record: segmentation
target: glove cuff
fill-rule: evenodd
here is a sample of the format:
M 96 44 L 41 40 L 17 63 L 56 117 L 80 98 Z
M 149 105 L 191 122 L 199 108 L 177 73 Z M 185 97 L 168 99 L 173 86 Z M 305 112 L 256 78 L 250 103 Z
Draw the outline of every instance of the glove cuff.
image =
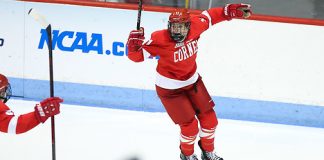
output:
M 230 20 L 232 20 L 232 16 L 230 14 L 230 8 L 228 7 L 232 4 L 226 4 L 223 8 L 223 15 L 225 18 L 225 19 L 229 21 Z
M 46 116 L 44 111 L 42 107 L 38 104 L 36 104 L 35 108 L 34 106 L 35 111 L 34 111 L 36 119 L 40 122 L 43 123 L 48 119 L 48 116 Z

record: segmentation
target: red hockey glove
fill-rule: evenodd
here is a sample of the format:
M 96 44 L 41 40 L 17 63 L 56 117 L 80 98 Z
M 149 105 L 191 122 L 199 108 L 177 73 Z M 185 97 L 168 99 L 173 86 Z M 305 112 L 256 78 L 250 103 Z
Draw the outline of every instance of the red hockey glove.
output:
M 230 20 L 233 18 L 249 18 L 251 15 L 252 14 L 251 7 L 249 4 L 245 4 L 241 3 L 242 4 L 229 4 L 225 5 L 224 10 L 224 14 L 227 19 Z
M 46 99 L 41 102 L 39 103 L 41 104 L 36 104 L 35 109 L 35 114 L 37 119 L 42 123 L 43 123 L 50 117 L 56 115 L 60 113 L 60 103 L 64 100 L 58 97 L 51 97 Z
M 142 26 L 140 30 L 132 30 L 129 35 L 127 43 L 128 50 L 131 52 L 135 52 L 139 50 L 142 46 L 142 44 L 145 38 L 144 35 L 144 29 Z

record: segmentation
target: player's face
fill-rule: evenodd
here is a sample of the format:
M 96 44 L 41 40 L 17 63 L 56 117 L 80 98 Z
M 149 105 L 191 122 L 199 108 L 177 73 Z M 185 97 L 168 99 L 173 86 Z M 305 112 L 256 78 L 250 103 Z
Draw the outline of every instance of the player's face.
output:
M 170 28 L 172 33 L 177 34 L 186 35 L 188 33 L 189 29 L 186 25 L 185 23 L 173 23 L 171 24 L 171 28 Z
M 189 29 L 190 23 L 186 22 L 188 23 L 181 22 L 180 24 L 180 22 L 176 23 L 170 23 L 169 21 L 169 28 L 168 28 L 171 35 L 171 38 L 175 41 L 179 43 L 179 42 L 183 42 L 187 36 L 187 35 L 189 31 Z
M 7 87 L 5 87 L 1 89 L 0 92 L 0 99 L 3 103 L 4 101 L 7 96 L 6 89 L 5 88 Z
M 5 103 L 9 100 L 12 94 L 10 84 L 6 86 L 1 88 L 0 91 L 0 100 Z

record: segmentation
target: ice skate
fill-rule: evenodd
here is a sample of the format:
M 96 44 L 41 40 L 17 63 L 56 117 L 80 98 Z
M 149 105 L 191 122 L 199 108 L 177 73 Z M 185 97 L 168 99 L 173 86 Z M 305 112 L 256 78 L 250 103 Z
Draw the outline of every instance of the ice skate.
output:
M 204 160 L 223 160 L 223 158 L 222 158 L 218 156 L 217 156 L 215 152 L 208 152 L 203 150 L 201 146 L 201 142 L 199 141 L 198 140 L 198 144 L 202 152 L 201 155 L 201 159 Z
M 185 155 L 181 153 L 180 156 L 181 160 L 198 160 L 197 156 L 194 154 L 193 154 L 189 156 L 185 156 Z

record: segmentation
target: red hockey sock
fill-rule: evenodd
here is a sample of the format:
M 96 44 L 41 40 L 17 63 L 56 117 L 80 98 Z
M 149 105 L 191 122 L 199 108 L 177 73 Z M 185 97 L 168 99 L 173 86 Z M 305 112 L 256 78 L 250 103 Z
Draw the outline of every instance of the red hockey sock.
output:
M 194 118 L 190 123 L 182 124 L 180 124 L 181 133 L 180 138 L 180 148 L 182 153 L 186 156 L 192 155 L 194 152 L 194 145 L 196 138 L 196 137 L 198 133 L 198 123 L 197 119 Z
M 201 140 L 201 147 L 202 147 L 204 151 L 211 152 L 215 151 L 214 150 L 214 138 L 210 139 L 208 139 L 201 137 L 200 142 Z
M 209 111 L 198 115 L 198 118 L 200 122 L 201 127 L 200 134 L 201 146 L 203 149 L 204 150 L 208 152 L 212 152 L 214 149 L 214 142 L 215 130 L 218 123 L 218 121 L 215 113 L 213 109 Z

